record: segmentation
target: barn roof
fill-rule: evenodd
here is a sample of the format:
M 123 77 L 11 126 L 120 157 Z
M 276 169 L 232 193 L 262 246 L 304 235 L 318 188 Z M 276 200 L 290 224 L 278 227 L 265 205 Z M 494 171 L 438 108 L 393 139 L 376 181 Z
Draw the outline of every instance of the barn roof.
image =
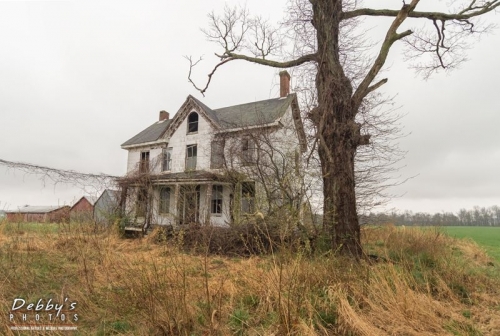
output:
M 7 210 L 6 213 L 47 213 L 63 208 L 68 207 L 66 206 L 31 206 L 27 205 L 14 210 Z

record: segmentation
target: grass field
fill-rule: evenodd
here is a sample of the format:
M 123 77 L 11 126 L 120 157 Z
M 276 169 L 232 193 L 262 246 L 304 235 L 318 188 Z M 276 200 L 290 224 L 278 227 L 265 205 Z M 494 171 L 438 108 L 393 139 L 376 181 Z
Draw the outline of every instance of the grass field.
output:
M 467 238 L 471 239 L 486 250 L 488 254 L 500 262 L 500 227 L 488 227 L 466 226 L 450 226 L 441 228 L 449 235 L 456 238 Z
M 363 228 L 362 237 L 364 249 L 376 258 L 356 262 L 325 251 L 314 253 L 306 248 L 289 249 L 284 245 L 273 253 L 244 256 L 211 255 L 184 249 L 180 244 L 182 237 L 167 243 L 158 231 L 142 239 L 122 239 L 113 231 L 98 231 L 94 225 L 12 224 L 0 223 L 0 335 L 48 335 L 42 332 L 13 332 L 8 325 L 22 322 L 17 314 L 11 322 L 9 313 L 15 297 L 25 298 L 28 303 L 50 298 L 57 302 L 77 302 L 78 321 L 70 320 L 70 325 L 79 327 L 75 332 L 51 332 L 50 335 L 303 335 L 500 335 L 500 280 L 496 271 L 499 267 L 472 241 L 452 238 L 435 229 L 424 230 L 389 226 Z

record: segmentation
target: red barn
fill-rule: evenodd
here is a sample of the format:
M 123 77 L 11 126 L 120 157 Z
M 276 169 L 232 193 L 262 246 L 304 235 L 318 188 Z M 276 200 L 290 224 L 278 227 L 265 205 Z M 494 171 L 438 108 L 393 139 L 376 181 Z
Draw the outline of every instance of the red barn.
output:
M 84 196 L 79 200 L 71 207 L 70 212 L 70 217 L 71 221 L 84 222 L 88 222 L 93 220 L 94 205 L 97 199 L 96 197 L 88 196 Z

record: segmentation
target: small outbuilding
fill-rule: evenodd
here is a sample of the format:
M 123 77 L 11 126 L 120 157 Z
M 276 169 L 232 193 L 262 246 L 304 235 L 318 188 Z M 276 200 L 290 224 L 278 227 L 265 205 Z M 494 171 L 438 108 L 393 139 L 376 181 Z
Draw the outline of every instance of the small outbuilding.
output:
M 9 210 L 5 211 L 7 216 L 7 220 L 13 222 L 38 222 L 42 223 L 59 222 L 57 223 L 69 221 L 69 216 L 70 206 L 31 206 L 27 205 L 16 210 Z
M 106 189 L 97 200 L 94 205 L 94 219 L 96 223 L 104 225 L 108 225 L 112 224 L 114 220 L 118 217 L 120 210 L 119 201 L 120 193 L 118 190 L 114 190 Z
M 70 217 L 71 221 L 78 222 L 90 222 L 93 220 L 94 206 L 97 200 L 97 197 L 91 196 L 83 196 L 71 207 L 70 212 Z

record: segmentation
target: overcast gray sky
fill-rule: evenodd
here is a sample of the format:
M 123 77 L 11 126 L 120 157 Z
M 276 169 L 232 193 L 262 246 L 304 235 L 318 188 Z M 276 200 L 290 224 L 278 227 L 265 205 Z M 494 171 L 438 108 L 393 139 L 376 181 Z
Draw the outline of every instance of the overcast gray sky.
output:
M 212 108 L 277 97 L 277 70 L 241 62 L 232 62 L 218 71 L 205 98 L 198 94 L 187 81 L 188 64 L 182 55 L 205 56 L 206 60 L 195 73 L 200 82 L 213 65 L 215 46 L 206 41 L 199 28 L 207 26 L 206 14 L 213 10 L 222 11 L 224 1 L 189 0 L 185 1 L 97 1 L 0 1 L 0 159 L 25 162 L 86 172 L 123 175 L 126 168 L 126 152 L 119 145 L 154 122 L 163 108 L 174 115 L 188 94 L 193 94 Z M 469 61 L 450 74 L 437 74 L 426 82 L 407 67 L 397 49 L 391 54 L 388 84 L 383 87 L 383 92 L 396 96 L 395 103 L 406 116 L 402 121 L 409 136 L 401 140 L 401 147 L 408 151 L 401 174 L 405 176 L 417 176 L 392 192 L 403 195 L 390 204 L 397 208 L 418 211 L 456 211 L 462 207 L 500 205 L 500 119 L 498 93 L 500 31 L 486 35 L 468 51 Z M 39 178 L 0 166 L 0 210 L 26 205 L 71 204 L 82 196 L 83 191 L 71 186 L 42 183 Z M 275 22 L 281 18 L 286 1 L 251 0 L 246 3 L 252 13 L 259 13 Z M 384 21 L 372 33 L 382 32 L 388 22 Z M 489 21 L 498 20 L 498 15 L 489 15 Z

